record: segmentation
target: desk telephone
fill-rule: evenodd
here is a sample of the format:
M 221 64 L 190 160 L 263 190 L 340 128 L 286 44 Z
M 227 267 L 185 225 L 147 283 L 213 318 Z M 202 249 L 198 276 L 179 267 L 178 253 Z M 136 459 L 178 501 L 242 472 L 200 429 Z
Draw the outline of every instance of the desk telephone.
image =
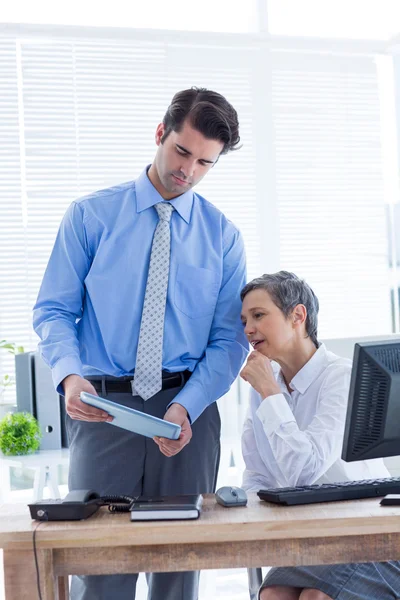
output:
M 71 492 L 63 499 L 48 499 L 29 504 L 30 514 L 33 519 L 41 521 L 66 520 L 80 520 L 88 518 L 98 510 L 100 506 L 108 505 L 110 512 L 128 512 L 135 498 L 127 496 L 117 496 L 115 495 L 101 496 L 93 490 L 76 490 Z

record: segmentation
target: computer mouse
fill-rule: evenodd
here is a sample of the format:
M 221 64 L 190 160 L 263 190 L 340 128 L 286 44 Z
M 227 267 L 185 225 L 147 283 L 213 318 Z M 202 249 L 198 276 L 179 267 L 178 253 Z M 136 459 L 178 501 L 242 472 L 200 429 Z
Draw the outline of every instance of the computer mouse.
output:
M 247 495 L 245 491 L 241 488 L 232 486 L 225 486 L 218 489 L 215 494 L 216 499 L 219 504 L 226 507 L 242 506 L 246 506 L 247 502 Z

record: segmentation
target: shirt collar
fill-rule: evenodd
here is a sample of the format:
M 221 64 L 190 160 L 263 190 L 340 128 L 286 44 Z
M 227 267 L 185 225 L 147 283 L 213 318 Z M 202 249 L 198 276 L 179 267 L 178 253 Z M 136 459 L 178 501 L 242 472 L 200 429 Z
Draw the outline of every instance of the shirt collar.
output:
M 151 207 L 160 202 L 165 201 L 153 185 L 148 177 L 147 172 L 151 165 L 148 165 L 135 182 L 135 186 L 137 203 L 137 212 L 139 213 Z M 179 214 L 185 221 L 186 223 L 190 223 L 191 214 L 194 198 L 193 190 L 188 190 L 187 192 L 171 200 L 170 203 Z
M 317 350 L 311 358 L 294 377 L 289 384 L 289 387 L 303 395 L 308 388 L 317 378 L 327 365 L 327 351 L 325 345 L 321 344 Z M 280 368 L 277 376 L 277 380 L 282 390 L 287 392 L 287 388 L 282 373 Z

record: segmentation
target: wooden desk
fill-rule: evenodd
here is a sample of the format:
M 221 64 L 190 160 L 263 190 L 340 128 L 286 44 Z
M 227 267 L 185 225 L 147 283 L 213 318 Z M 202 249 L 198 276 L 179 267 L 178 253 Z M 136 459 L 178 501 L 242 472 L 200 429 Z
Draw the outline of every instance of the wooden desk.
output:
M 42 523 L 36 534 L 43 600 L 64 600 L 67 596 L 67 574 L 108 574 L 153 571 L 170 571 L 243 567 L 325 564 L 348 562 L 400 560 L 400 507 L 380 507 L 378 499 L 290 507 L 281 507 L 259 501 L 255 494 L 250 496 L 248 507 L 227 509 L 216 504 L 213 495 L 206 496 L 202 515 L 198 521 L 131 523 L 128 514 L 112 515 L 104 508 L 86 521 Z M 30 520 L 28 508 L 23 505 L 1 505 L 0 510 L 0 545 L 4 550 L 6 600 L 30 600 L 37 597 L 35 568 L 32 547 L 32 532 L 37 523 Z

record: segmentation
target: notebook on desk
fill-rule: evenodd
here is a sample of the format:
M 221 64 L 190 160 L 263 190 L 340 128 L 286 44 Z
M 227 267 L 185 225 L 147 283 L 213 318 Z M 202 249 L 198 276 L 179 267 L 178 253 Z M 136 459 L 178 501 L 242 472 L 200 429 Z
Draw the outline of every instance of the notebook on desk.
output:
M 131 521 L 164 520 L 196 519 L 199 517 L 204 496 L 200 495 L 186 495 L 174 496 L 154 497 L 150 498 L 142 497 L 137 498 L 131 506 Z

